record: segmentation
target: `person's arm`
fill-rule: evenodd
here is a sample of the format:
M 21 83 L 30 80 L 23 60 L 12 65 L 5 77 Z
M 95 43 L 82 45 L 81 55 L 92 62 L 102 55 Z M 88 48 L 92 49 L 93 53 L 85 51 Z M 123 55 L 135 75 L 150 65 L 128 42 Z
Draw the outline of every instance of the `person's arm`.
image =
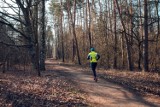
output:
M 90 59 L 90 55 L 88 53 L 87 60 L 89 60 Z
M 97 60 L 101 59 L 100 58 L 100 55 L 98 53 L 97 55 Z

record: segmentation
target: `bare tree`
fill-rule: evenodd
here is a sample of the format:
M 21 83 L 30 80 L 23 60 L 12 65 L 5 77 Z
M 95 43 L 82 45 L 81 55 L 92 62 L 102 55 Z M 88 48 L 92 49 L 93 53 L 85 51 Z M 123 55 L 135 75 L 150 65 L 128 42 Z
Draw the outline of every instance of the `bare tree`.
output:
M 117 26 L 116 28 L 117 24 L 116 15 L 117 17 L 116 12 L 116 5 L 115 1 L 113 1 L 114 3 L 114 62 L 113 66 L 115 70 L 117 67 L 117 30 L 116 32 L 117 28 L 116 30 Z
M 41 4 L 42 4 L 41 10 L 42 8 L 41 13 L 42 11 L 41 16 L 42 14 L 41 19 L 41 41 L 40 56 L 40 68 L 41 70 L 45 70 L 45 66 L 46 52 L 46 29 L 45 14 L 45 0 L 42 0 Z
M 15 14 L 14 15 L 10 13 L 0 11 L 0 13 L 4 15 L 5 17 L 5 18 L 0 16 L 1 20 L 0 19 L 0 23 L 4 24 L 13 29 L 18 34 L 21 41 L 23 41 L 21 43 L 24 48 L 25 45 L 27 49 L 28 49 L 31 61 L 34 66 L 35 70 L 36 69 L 39 69 L 38 62 L 39 62 L 39 58 L 36 56 L 39 54 L 38 47 L 38 42 L 37 38 L 38 38 L 36 29 L 38 28 L 36 20 L 38 20 L 37 15 L 35 15 L 39 13 L 34 12 L 38 10 L 36 10 L 36 6 L 37 6 L 39 2 L 35 0 L 31 0 L 25 1 L 18 0 L 14 1 L 16 2 L 10 1 L 14 3 L 14 5 L 12 5 L 8 3 L 4 0 L 3 2 L 9 5 L 9 6 Z M 40 71 L 38 70 L 38 75 L 40 75 Z M 14 24 L 16 23 L 17 25 Z M 20 25 L 21 27 L 18 26 Z M 15 46 L 17 47 L 16 44 Z M 35 7 L 35 10 L 34 9 Z
M 129 42 L 129 40 L 127 36 L 126 28 L 124 22 L 122 18 L 122 14 L 121 14 L 119 5 L 117 0 L 115 0 L 115 1 L 118 11 L 120 18 L 120 19 L 124 32 L 126 43 L 127 51 L 128 65 L 130 71 L 134 70 L 133 69 L 133 68 L 131 57 L 131 48 Z
M 149 67 L 148 69 L 148 8 L 147 10 L 148 5 L 147 0 L 144 0 L 144 45 L 143 43 L 144 47 L 143 53 L 144 57 L 144 60 L 143 58 L 144 64 L 144 71 L 148 71 Z

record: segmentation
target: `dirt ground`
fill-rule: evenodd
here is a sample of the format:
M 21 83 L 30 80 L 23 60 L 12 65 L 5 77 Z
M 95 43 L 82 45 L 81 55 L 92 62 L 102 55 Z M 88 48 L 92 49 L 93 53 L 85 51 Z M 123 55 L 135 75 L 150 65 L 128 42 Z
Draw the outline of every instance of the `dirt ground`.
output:
M 46 63 L 50 65 L 48 66 L 52 66 L 52 70 L 56 72 L 54 73 L 58 73 L 62 76 L 66 76 L 64 77 L 71 81 L 87 94 L 86 101 L 92 105 L 90 106 L 97 107 L 160 107 L 160 98 L 159 96 L 149 95 L 142 95 L 125 88 L 122 86 L 112 83 L 100 78 L 98 78 L 98 82 L 95 82 L 93 81 L 92 72 L 88 69 L 83 68 L 79 67 L 66 65 L 59 62 L 56 62 L 52 60 L 48 60 Z

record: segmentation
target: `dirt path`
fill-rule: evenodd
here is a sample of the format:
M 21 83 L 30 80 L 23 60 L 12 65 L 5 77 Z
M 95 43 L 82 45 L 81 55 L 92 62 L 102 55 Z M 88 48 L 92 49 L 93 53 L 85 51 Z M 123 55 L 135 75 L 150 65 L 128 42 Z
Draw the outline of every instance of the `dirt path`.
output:
M 46 62 L 52 66 L 53 66 L 53 71 L 60 74 L 60 75 L 64 76 L 68 79 L 72 81 L 77 85 L 80 86 L 83 91 L 88 94 L 87 101 L 91 103 L 93 107 L 160 107 L 160 97 L 154 96 L 148 95 L 150 96 L 142 96 L 135 93 L 126 89 L 121 86 L 105 81 L 107 80 L 99 79 L 97 83 L 93 81 L 93 78 L 91 72 L 89 72 L 89 70 L 84 69 L 61 64 L 56 62 L 50 61 Z

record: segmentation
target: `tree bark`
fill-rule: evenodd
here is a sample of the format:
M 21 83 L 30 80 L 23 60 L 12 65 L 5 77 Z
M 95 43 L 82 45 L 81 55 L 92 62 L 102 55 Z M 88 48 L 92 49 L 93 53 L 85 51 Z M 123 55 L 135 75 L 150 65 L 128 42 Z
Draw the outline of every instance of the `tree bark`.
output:
M 143 52 L 144 60 L 143 58 L 144 64 L 144 71 L 148 71 L 149 70 L 148 65 L 148 60 L 149 62 L 148 57 L 148 8 L 147 10 L 148 5 L 147 1 L 149 0 L 144 0 L 144 42 L 143 47 L 144 45 L 143 49 L 144 48 Z
M 46 29 L 45 22 L 45 0 L 42 0 L 42 15 L 41 19 L 42 25 L 41 24 L 42 28 L 41 41 L 40 57 L 40 70 L 44 70 L 43 71 L 45 70 L 45 66 L 46 52 L 46 31 L 45 27 Z
M 38 31 L 38 1 L 36 1 L 35 12 L 35 29 L 34 27 L 35 31 L 35 35 L 36 49 L 36 60 L 37 66 L 38 76 L 41 76 L 40 68 L 39 59 L 39 45 L 38 38 L 39 40 Z
M 113 0 L 114 6 L 114 61 L 113 68 L 116 69 L 117 67 L 117 37 L 116 26 L 117 26 L 116 23 L 117 25 L 116 16 L 116 5 L 114 1 Z
M 61 1 L 60 5 L 61 4 L 60 8 L 61 6 L 61 11 L 60 15 L 61 13 L 60 20 L 60 24 L 61 34 L 61 38 L 62 52 L 62 62 L 64 62 L 64 55 L 65 57 L 64 53 L 65 55 L 64 50 L 64 44 L 63 31 L 63 12 L 62 7 L 63 9 L 62 5 L 63 7 L 62 2 L 62 0 Z

